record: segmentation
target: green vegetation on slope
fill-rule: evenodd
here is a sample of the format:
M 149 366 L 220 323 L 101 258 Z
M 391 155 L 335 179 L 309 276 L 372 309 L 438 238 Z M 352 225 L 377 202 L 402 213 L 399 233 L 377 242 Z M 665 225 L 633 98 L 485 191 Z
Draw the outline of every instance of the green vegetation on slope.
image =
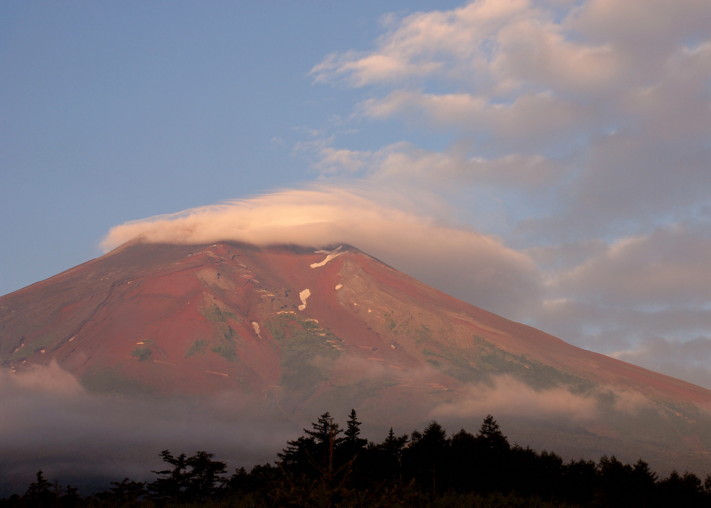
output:
M 145 341 L 131 352 L 131 355 L 135 357 L 140 361 L 147 361 L 151 359 L 152 355 L 152 341 Z
M 331 361 L 341 354 L 339 348 L 342 340 L 312 320 L 304 320 L 293 314 L 282 314 L 268 320 L 265 324 L 266 330 L 278 343 L 282 353 L 282 376 L 281 383 L 297 392 L 306 392 L 329 378 Z
M 236 360 L 237 356 L 236 348 L 238 336 L 235 331 L 231 326 L 227 325 L 217 343 L 210 350 L 227 360 L 232 362 Z
M 197 354 L 204 355 L 207 349 L 208 341 L 204 339 L 196 339 L 190 347 L 185 354 L 185 358 L 188 358 L 192 356 Z

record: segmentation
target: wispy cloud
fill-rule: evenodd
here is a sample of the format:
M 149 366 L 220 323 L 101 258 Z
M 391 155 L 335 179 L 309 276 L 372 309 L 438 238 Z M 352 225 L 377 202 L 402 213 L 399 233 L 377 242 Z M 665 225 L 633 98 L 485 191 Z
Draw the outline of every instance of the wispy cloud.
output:
M 711 228 L 698 226 L 691 228 L 678 224 L 657 229 L 648 234 L 621 238 L 613 243 L 602 253 L 577 266 L 573 270 L 559 273 L 558 284 L 562 291 L 574 293 L 579 296 L 607 302 L 611 305 L 647 306 L 702 305 L 708 303 L 711 280 L 708 255 L 711 251 Z
M 652 337 L 647 339 L 636 348 L 612 353 L 616 358 L 633 363 L 649 365 L 649 367 L 676 377 L 688 380 L 702 386 L 711 386 L 711 373 L 707 367 L 711 362 L 711 336 L 701 336 L 688 340 L 672 340 L 659 337 Z
M 621 221 L 656 219 L 662 208 L 697 206 L 708 198 L 693 188 L 709 184 L 707 140 L 710 134 L 708 78 L 711 74 L 711 47 L 702 28 L 711 18 L 708 7 L 697 1 L 678 2 L 670 13 L 668 6 L 631 1 L 623 7 L 604 2 L 591 1 L 569 7 L 522 1 L 475 1 L 455 10 L 418 13 L 393 22 L 372 52 L 334 55 L 312 70 L 319 81 L 344 81 L 351 86 L 386 85 L 387 94 L 362 101 L 357 108 L 370 119 L 399 119 L 422 128 L 451 127 L 457 137 L 471 137 L 473 155 L 484 158 L 523 153 L 556 159 L 567 155 L 561 181 L 567 183 L 564 196 L 559 196 L 557 212 L 575 215 L 577 229 L 602 231 Z M 552 229 L 553 217 L 539 229 Z M 560 228 L 568 227 L 568 221 L 557 221 Z M 429 169 L 437 175 L 437 165 Z
M 500 415 L 563 417 L 573 420 L 592 420 L 600 415 L 598 402 L 594 396 L 575 394 L 564 387 L 536 390 L 509 375 L 497 376 L 491 383 L 472 385 L 462 399 L 455 402 L 442 404 L 432 411 L 432 416 L 436 418 L 459 417 L 457 418 L 473 417 L 488 413 Z

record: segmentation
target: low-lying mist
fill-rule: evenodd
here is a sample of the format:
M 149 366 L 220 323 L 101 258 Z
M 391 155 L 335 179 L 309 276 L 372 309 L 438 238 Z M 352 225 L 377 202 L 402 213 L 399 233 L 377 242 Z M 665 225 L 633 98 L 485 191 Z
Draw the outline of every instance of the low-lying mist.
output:
M 203 400 L 147 397 L 129 397 L 112 394 L 94 394 L 86 392 L 74 377 L 54 364 L 49 366 L 34 366 L 18 374 L 0 369 L 0 398 L 3 402 L 0 425 L 0 493 L 26 487 L 38 469 L 42 469 L 48 478 L 95 483 L 102 487 L 126 477 L 145 480 L 152 469 L 161 469 L 160 451 L 166 449 L 190 454 L 200 450 L 216 453 L 232 467 L 248 466 L 273 460 L 289 438 L 293 438 L 301 429 L 277 411 L 262 407 L 242 415 L 231 408 L 228 400 L 217 397 Z
M 474 433 L 485 414 L 494 414 L 514 443 L 557 451 L 567 458 L 597 458 L 612 454 L 631 462 L 642 456 L 663 473 L 670 449 L 674 448 L 683 468 L 696 468 L 694 451 L 682 451 L 676 444 L 671 419 L 651 401 L 636 392 L 617 392 L 611 387 L 601 386 L 584 394 L 561 386 L 537 390 L 508 375 L 493 376 L 485 382 L 465 385 L 452 391 L 440 391 L 434 382 L 437 376 L 429 367 L 393 373 L 381 366 L 356 369 L 361 379 L 385 386 L 401 386 L 420 394 L 421 413 L 386 415 L 377 391 L 361 399 L 362 406 L 348 399 L 310 397 L 307 407 L 293 400 L 275 401 L 256 400 L 251 404 L 235 404 L 235 397 L 227 392 L 201 398 L 132 396 L 87 392 L 74 377 L 55 364 L 30 366 L 20 371 L 0 370 L 0 397 L 4 403 L 0 417 L 0 495 L 22 491 L 41 468 L 47 478 L 78 486 L 85 492 L 109 487 L 109 481 L 153 479 L 152 471 L 163 468 L 160 450 L 191 454 L 204 449 L 227 463 L 230 469 L 275 461 L 280 450 L 327 410 L 343 425 L 352 403 L 363 422 L 364 437 L 376 441 L 382 440 L 391 425 L 398 434 L 413 432 L 434 419 L 453 431 L 463 428 Z M 656 428 L 654 442 L 642 443 L 635 435 L 640 426 Z

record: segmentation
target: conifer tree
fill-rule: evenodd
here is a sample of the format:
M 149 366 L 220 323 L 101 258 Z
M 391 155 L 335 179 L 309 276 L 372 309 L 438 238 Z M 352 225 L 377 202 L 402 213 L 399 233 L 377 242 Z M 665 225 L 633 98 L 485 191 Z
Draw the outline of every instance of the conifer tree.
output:
M 450 452 L 450 442 L 443 427 L 437 422 L 433 420 L 425 429 L 422 434 L 413 431 L 411 444 L 406 450 L 405 461 L 408 469 L 421 487 L 433 493 L 441 491 L 444 486 L 443 479 L 446 475 L 446 471 Z
M 360 426 L 363 424 L 357 419 L 357 415 L 355 409 L 352 409 L 349 415 L 346 428 L 344 432 L 344 437 L 341 443 L 341 448 L 344 452 L 343 455 L 346 460 L 349 460 L 365 448 L 368 442 L 367 440 L 360 437 Z
M 511 448 L 507 438 L 501 431 L 495 419 L 489 414 L 484 419 L 476 438 L 476 448 L 475 453 L 477 457 L 474 473 L 476 483 L 479 489 L 485 492 L 504 492 L 510 489 L 510 468 Z
M 314 459 L 316 460 L 318 465 L 322 467 L 327 471 L 332 473 L 334 469 L 334 459 L 335 451 L 342 441 L 343 438 L 339 437 L 343 432 L 328 411 L 318 418 L 317 422 L 312 424 L 312 430 L 304 429 L 306 433 L 315 443 L 315 451 L 317 455 Z
M 484 418 L 477 437 L 487 450 L 494 452 L 502 452 L 507 451 L 511 448 L 507 438 L 501 431 L 498 424 L 492 415 L 489 414 Z
M 52 489 L 52 484 L 44 478 L 43 470 L 39 470 L 36 474 L 36 480 L 30 484 L 23 498 L 23 499 L 27 505 L 39 508 L 52 506 L 57 498 L 56 494 Z
M 195 455 L 188 457 L 183 453 L 177 456 L 172 455 L 171 451 L 165 450 L 160 454 L 164 461 L 174 467 L 170 469 L 153 472 L 161 476 L 148 486 L 156 499 L 164 501 L 184 500 L 198 502 L 206 499 L 213 495 L 225 481 L 222 476 L 226 471 L 226 463 L 213 460 L 214 454 L 199 450 Z

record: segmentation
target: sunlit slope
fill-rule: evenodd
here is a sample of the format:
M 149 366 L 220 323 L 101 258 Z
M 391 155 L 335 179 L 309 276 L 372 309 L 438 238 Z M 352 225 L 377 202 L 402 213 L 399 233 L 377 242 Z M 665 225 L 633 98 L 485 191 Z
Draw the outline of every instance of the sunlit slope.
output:
M 0 298 L 0 363 L 11 369 L 53 361 L 77 376 L 89 391 L 164 396 L 220 396 L 246 412 L 265 404 L 298 421 L 327 410 L 344 411 L 354 406 L 382 425 L 412 425 L 434 418 L 445 421 L 477 420 L 488 412 L 506 416 L 525 438 L 575 453 L 627 453 L 680 464 L 707 460 L 711 444 L 711 391 L 576 347 L 538 330 L 505 319 L 434 290 L 345 244 L 320 249 L 291 246 L 260 247 L 223 242 L 211 245 L 193 246 L 133 243 L 46 280 Z

